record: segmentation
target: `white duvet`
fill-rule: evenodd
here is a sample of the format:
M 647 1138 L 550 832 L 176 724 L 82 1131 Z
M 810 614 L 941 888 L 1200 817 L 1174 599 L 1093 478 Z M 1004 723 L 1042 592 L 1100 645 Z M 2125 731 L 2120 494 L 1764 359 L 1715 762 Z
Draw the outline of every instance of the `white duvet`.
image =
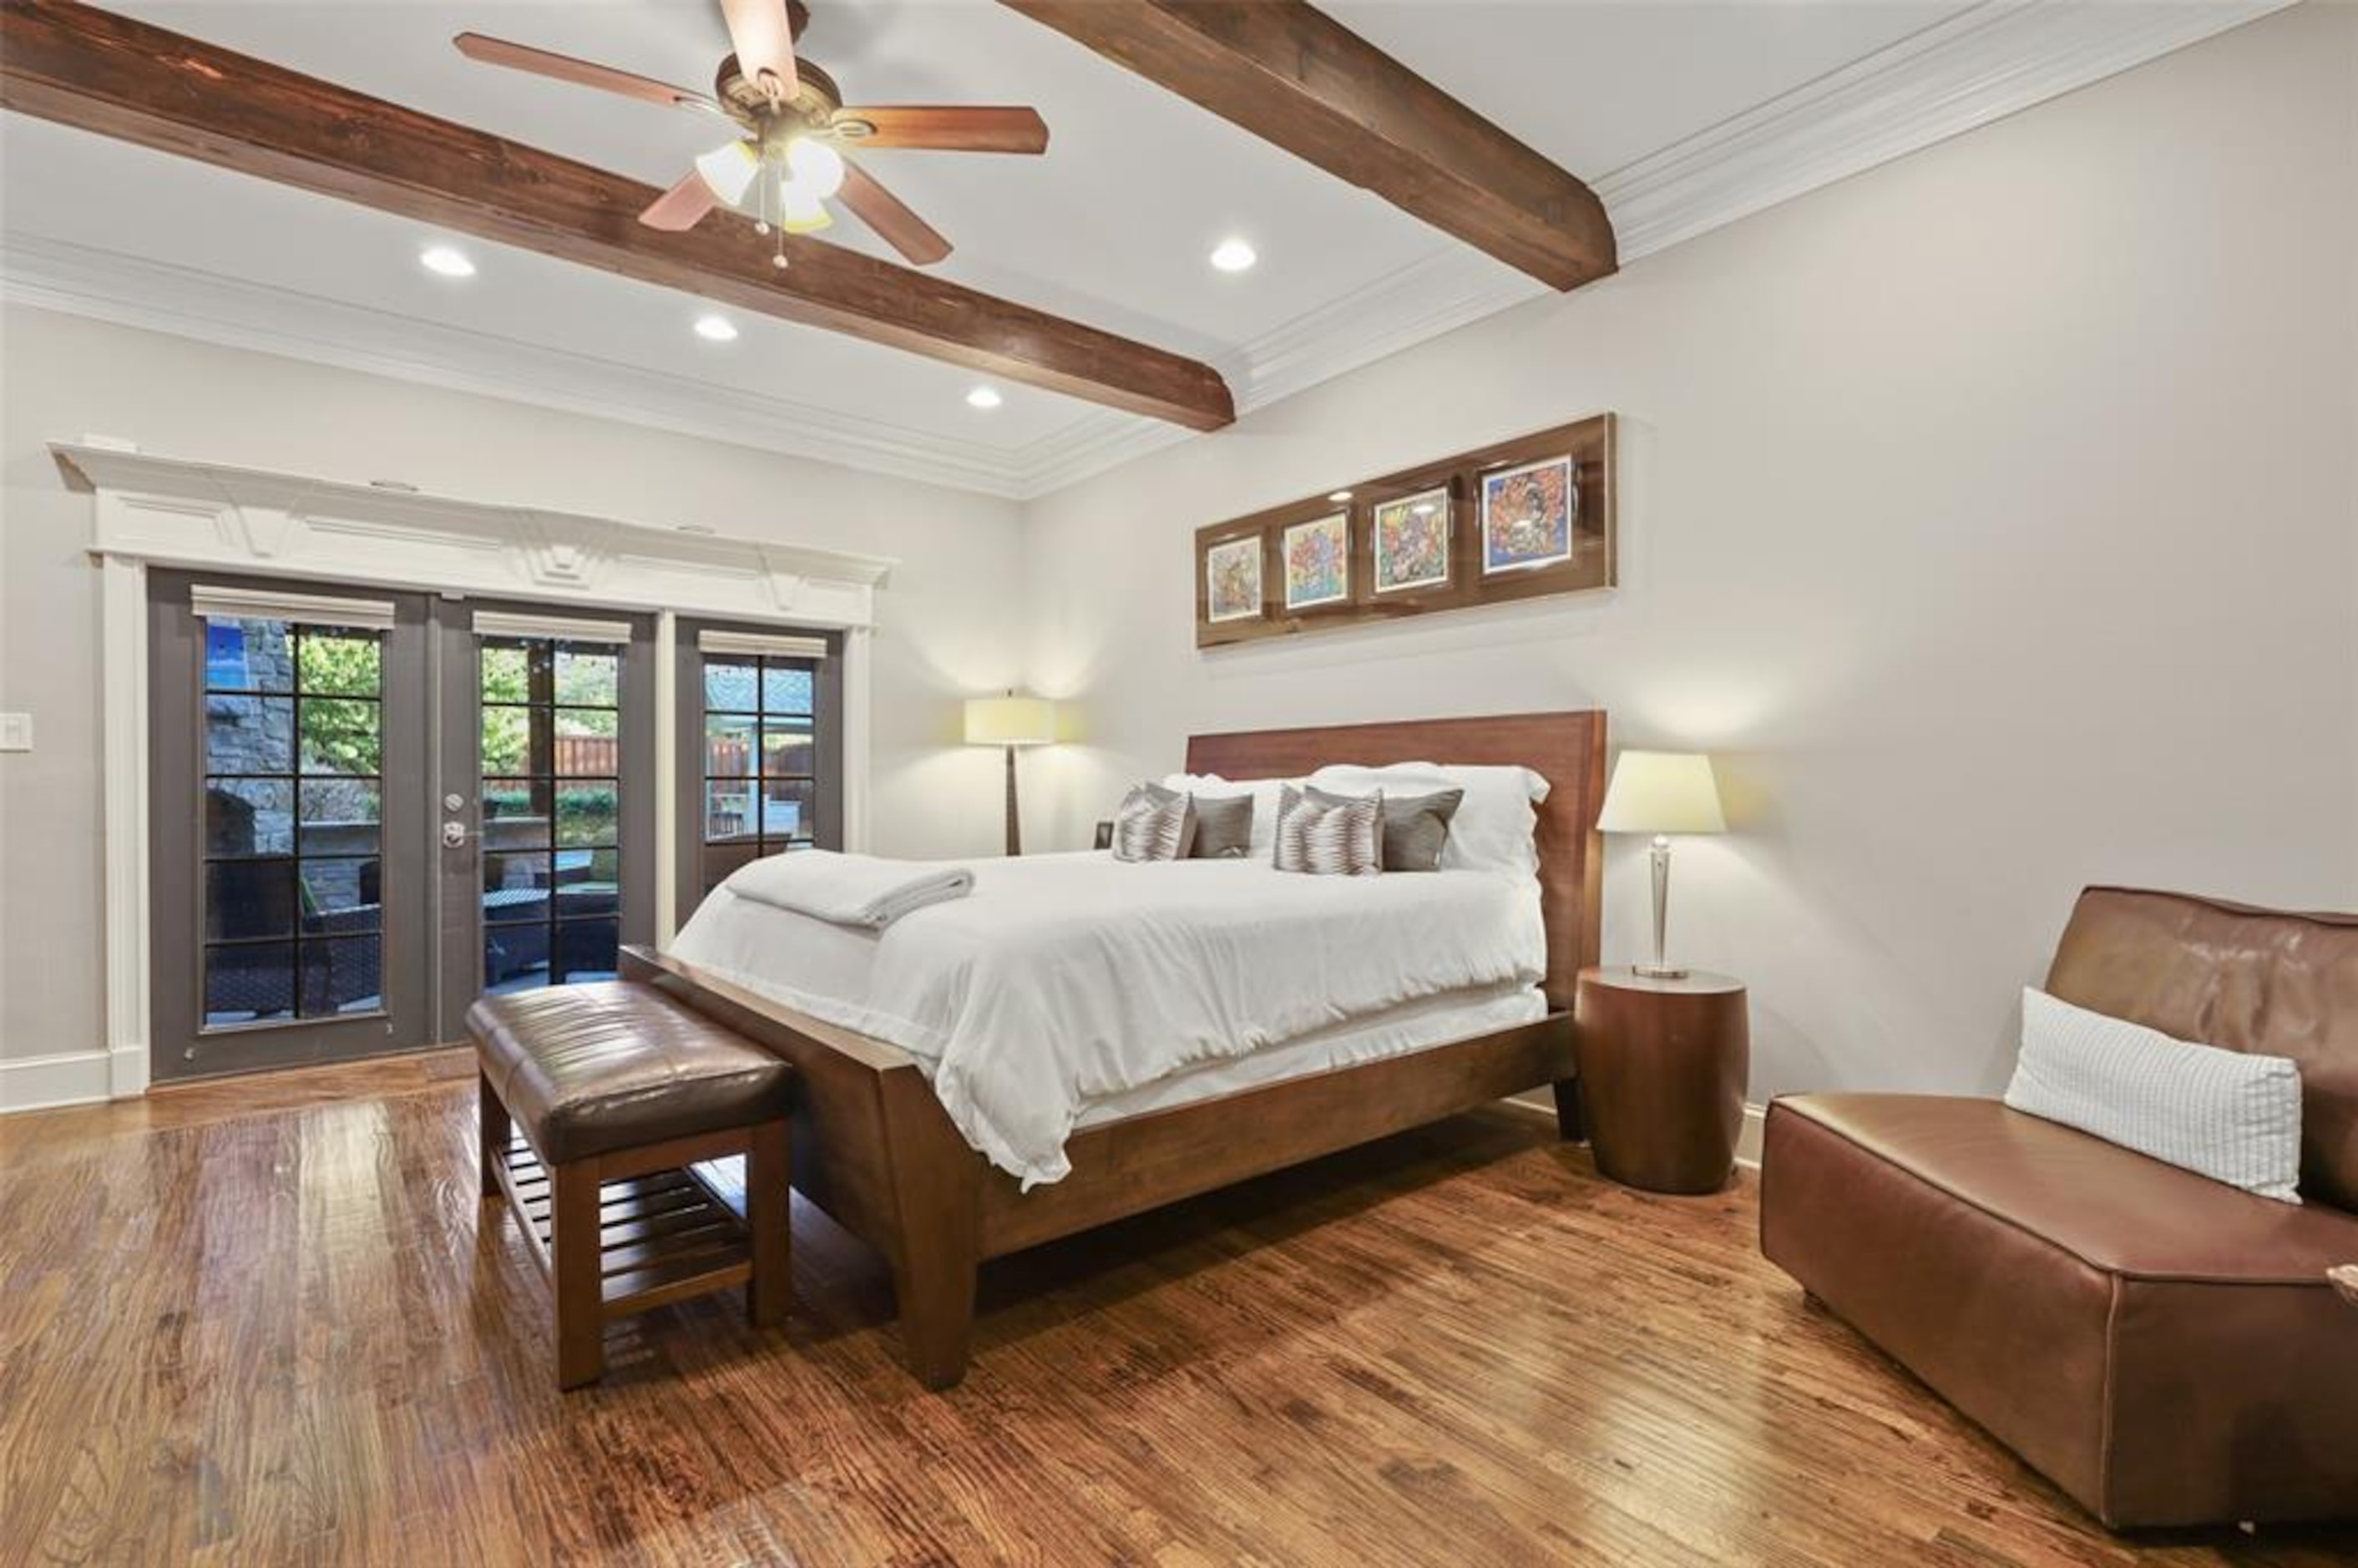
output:
M 1533 984 L 1543 975 L 1546 944 L 1534 880 L 1471 870 L 1357 878 L 1280 873 L 1265 863 L 1238 860 L 1130 864 L 1098 852 L 978 862 L 971 896 L 913 912 L 881 932 L 851 930 L 715 890 L 676 939 L 670 951 L 813 1016 L 893 1043 L 923 1060 L 953 1121 L 975 1148 L 1029 1187 L 1068 1173 L 1064 1144 L 1087 1102 L 1134 1090 L 1198 1064 L 1229 1058 L 1421 999 L 1476 988 Z

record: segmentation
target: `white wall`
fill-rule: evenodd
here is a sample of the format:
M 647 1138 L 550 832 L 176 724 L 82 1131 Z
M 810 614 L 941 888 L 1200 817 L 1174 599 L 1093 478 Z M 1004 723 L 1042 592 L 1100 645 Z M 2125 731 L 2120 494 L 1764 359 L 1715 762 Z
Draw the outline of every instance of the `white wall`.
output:
M 1810 1086 L 1984 1091 L 2003 1083 L 2022 984 L 2036 981 L 2077 888 L 2100 879 L 2207 891 L 2271 903 L 2358 908 L 2358 9 L 2306 5 L 1638 263 L 1614 280 L 1481 322 L 1029 507 L 1033 685 L 1079 704 L 1083 742 L 1037 757 L 1063 845 L 1078 845 L 1129 778 L 1176 766 L 1191 730 L 1601 705 L 1622 742 L 1714 752 L 1737 832 L 1679 849 L 1672 938 L 1679 955 L 1752 983 L 1756 1098 Z M 1624 416 L 1623 586 L 1616 592 L 1198 654 L 1192 645 L 1192 532 L 1198 525 L 1604 408 Z M 1604 931 L 1608 960 L 1637 957 L 1647 924 L 1641 849 L 1612 848 Z
M 398 479 L 434 492 L 484 500 L 525 502 L 643 522 L 705 524 L 719 531 L 894 556 L 902 561 L 879 600 L 874 679 L 874 839 L 881 852 L 924 856 L 995 853 L 1001 838 L 997 757 L 957 746 L 959 698 L 1013 683 L 1019 665 L 1019 515 L 1011 503 L 794 459 L 28 309 L 0 310 L 0 708 L 33 711 L 38 745 L 31 754 L 0 754 L 0 1061 L 92 1050 L 103 1046 L 98 574 L 88 559 L 92 498 L 70 490 L 42 443 L 96 432 L 135 439 L 147 450 L 350 480 Z

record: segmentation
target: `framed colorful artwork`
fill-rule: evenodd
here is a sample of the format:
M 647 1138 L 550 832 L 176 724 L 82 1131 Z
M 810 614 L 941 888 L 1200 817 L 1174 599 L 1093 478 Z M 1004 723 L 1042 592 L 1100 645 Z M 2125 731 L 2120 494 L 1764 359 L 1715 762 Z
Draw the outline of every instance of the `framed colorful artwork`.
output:
M 1196 528 L 1195 645 L 1206 650 L 1543 598 L 1612 589 L 1617 580 L 1616 416 L 1603 413 L 1406 466 L 1379 476 L 1326 487 L 1258 512 Z
M 1377 504 L 1373 510 L 1372 540 L 1372 587 L 1375 593 L 1381 594 L 1446 586 L 1450 579 L 1452 522 L 1449 491 L 1444 486 Z
M 1264 609 L 1262 574 L 1263 539 L 1257 534 L 1209 546 L 1205 556 L 1206 621 L 1217 623 L 1260 617 Z
M 1290 612 L 1349 600 L 1349 521 L 1347 513 L 1338 513 L 1283 528 L 1281 551 L 1284 608 Z
M 1568 561 L 1573 554 L 1574 523 L 1577 506 L 1574 461 L 1568 457 L 1547 459 L 1481 476 L 1482 559 L 1485 575 L 1533 569 Z

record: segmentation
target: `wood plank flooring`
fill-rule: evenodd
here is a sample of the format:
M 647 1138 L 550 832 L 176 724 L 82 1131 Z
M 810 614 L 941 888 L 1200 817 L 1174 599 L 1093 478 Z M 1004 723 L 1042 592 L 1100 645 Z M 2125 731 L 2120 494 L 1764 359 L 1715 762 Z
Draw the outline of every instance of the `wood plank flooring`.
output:
M 1541 1119 L 1505 1108 L 1468 1117 L 990 1266 L 972 1375 L 948 1395 L 926 1394 L 901 1370 L 882 1265 L 806 1206 L 795 1207 L 797 1314 L 788 1330 L 756 1335 L 730 1297 L 665 1308 L 610 1330 L 608 1381 L 572 1397 L 554 1391 L 547 1294 L 512 1222 L 477 1199 L 471 1066 L 448 1054 L 175 1090 L 133 1103 L 0 1119 L 0 1563 L 2350 1563 L 2358 1530 L 2113 1537 L 1801 1294 L 1758 1255 L 1750 1184 L 1714 1199 L 1647 1198 L 1607 1184 Z

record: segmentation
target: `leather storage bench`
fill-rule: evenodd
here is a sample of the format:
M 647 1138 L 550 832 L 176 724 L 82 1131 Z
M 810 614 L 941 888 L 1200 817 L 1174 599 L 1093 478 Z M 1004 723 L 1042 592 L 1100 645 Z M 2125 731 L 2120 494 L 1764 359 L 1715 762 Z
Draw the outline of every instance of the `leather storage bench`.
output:
M 742 1283 L 753 1322 L 765 1327 L 784 1321 L 790 1292 L 788 1242 L 790 1065 L 653 988 L 628 982 L 595 982 L 481 998 L 466 1015 L 479 1058 L 482 1195 L 507 1196 L 535 1260 L 553 1281 L 559 1387 L 594 1382 L 603 1372 L 602 1328 L 608 1320 Z M 746 1158 L 743 1220 L 691 1167 L 733 1154 Z
M 2186 1039 L 2296 1058 L 2304 1075 L 2303 1206 L 2257 1197 L 1987 1099 L 1895 1094 L 1779 1098 L 1766 1122 L 1761 1202 L 1762 1249 L 1822 1302 L 2114 1528 L 2358 1517 L 2358 1313 L 2338 1299 L 2325 1273 L 2358 1251 L 2358 921 L 2284 914 L 2171 894 L 2093 888 L 2080 900 L 2044 989 L 2066 1000 Z

